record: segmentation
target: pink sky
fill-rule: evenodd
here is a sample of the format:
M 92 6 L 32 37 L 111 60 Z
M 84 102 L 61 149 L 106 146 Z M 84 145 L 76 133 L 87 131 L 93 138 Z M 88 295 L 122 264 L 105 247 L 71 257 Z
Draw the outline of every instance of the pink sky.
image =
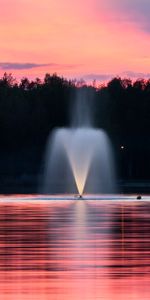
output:
M 149 53 L 150 45 L 150 24 L 149 20 L 150 4 L 147 0 L 109 0 L 41 0 L 1 0 L 0 19 L 1 30 L 0 31 L 0 76 L 6 71 L 11 73 L 18 78 L 25 76 L 42 78 L 46 72 L 51 73 L 55 72 L 68 78 L 102 79 L 117 75 L 137 77 L 150 77 L 150 57 Z

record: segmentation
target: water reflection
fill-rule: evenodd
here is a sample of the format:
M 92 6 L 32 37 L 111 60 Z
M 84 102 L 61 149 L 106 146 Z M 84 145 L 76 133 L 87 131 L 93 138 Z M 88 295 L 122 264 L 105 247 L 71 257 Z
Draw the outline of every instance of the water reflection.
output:
M 149 299 L 150 291 L 150 209 L 149 202 L 139 201 L 119 201 L 80 201 L 24 201 L 0 202 L 0 299 L 9 300 L 43 299 L 59 300 L 102 299 L 106 300 Z

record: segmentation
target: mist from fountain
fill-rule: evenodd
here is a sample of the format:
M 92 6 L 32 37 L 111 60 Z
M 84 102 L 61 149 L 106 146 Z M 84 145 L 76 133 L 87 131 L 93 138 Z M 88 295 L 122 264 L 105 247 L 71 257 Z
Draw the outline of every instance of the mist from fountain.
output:
M 83 195 L 83 193 L 115 193 L 115 175 L 113 157 L 110 142 L 105 132 L 99 129 L 95 129 L 92 125 L 92 119 L 90 115 L 90 105 L 87 105 L 89 100 L 85 90 L 80 90 L 76 98 L 76 105 L 74 109 L 74 115 L 72 118 L 72 126 L 69 128 L 62 128 L 54 130 L 48 141 L 45 162 L 44 187 L 44 193 L 49 193 L 53 194 L 62 193 L 79 193 L 79 195 Z M 90 100 L 91 103 L 92 96 Z

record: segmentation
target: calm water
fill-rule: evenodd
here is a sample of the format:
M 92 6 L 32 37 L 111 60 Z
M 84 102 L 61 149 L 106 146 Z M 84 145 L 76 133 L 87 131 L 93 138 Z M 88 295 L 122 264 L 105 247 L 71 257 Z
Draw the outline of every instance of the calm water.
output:
M 45 201 L 47 200 L 39 201 L 27 198 L 21 201 L 18 196 L 15 198 L 0 198 L 0 300 L 35 300 L 73 300 L 100 299 L 111 300 L 150 299 L 150 202 L 146 201 L 102 201 L 76 201 L 72 200 L 62 201 Z

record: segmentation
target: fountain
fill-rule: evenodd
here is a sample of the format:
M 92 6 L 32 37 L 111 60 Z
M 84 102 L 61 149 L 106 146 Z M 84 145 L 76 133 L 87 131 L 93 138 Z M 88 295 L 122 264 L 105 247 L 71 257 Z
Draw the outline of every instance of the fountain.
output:
M 44 187 L 44 193 L 56 194 L 69 193 L 73 194 L 78 193 L 77 198 L 81 199 L 84 193 L 92 193 L 96 194 L 103 193 L 115 193 L 115 179 L 113 160 L 110 142 L 105 132 L 99 129 L 95 129 L 92 125 L 89 107 L 87 107 L 87 96 L 84 90 L 78 91 L 78 96 L 76 100 L 76 106 L 74 110 L 75 114 L 70 128 L 63 128 L 54 130 L 48 141 L 45 162 Z

